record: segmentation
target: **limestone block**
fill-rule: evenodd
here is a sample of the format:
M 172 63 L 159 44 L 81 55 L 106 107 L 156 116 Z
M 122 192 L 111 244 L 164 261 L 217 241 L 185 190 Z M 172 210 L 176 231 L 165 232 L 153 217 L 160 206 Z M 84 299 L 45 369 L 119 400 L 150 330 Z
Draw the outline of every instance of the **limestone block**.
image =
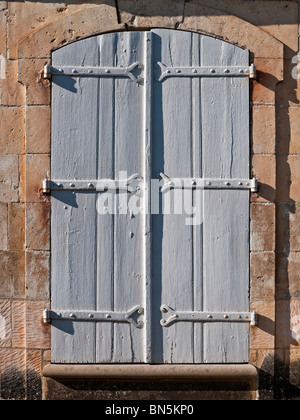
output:
M 45 154 L 50 153 L 50 107 L 46 106 L 34 106 L 28 108 L 26 112 L 26 152 L 30 154 Z
M 49 250 L 50 246 L 50 233 L 49 229 L 50 219 L 50 205 L 47 201 L 43 203 L 28 203 L 26 206 L 26 249 L 31 250 Z
M 25 135 L 25 111 L 23 108 L 15 107 L 5 107 L 0 109 L 0 149 L 2 155 L 9 154 L 20 154 L 24 153 Z M 0 90 L 1 92 L 1 85 Z
M 251 203 L 251 239 L 250 244 L 251 250 L 256 251 L 275 251 L 275 205 L 273 204 Z
M 0 202 L 17 202 L 18 200 L 19 173 L 19 163 L 18 156 L 14 155 L 8 155 L 6 156 L 0 156 Z

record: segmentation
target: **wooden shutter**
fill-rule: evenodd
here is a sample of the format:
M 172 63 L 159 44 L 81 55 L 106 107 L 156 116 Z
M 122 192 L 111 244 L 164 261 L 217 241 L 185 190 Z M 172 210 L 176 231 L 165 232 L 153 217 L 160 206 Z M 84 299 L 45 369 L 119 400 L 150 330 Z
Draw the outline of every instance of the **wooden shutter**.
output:
M 52 232 L 52 313 L 52 361 L 58 363 L 239 363 L 248 361 L 249 322 L 240 322 L 242 317 L 249 317 L 249 67 L 249 52 L 224 42 L 203 35 L 167 30 L 154 30 L 150 32 L 119 33 L 103 35 L 75 43 L 54 52 L 52 66 Z M 96 207 L 102 192 L 96 189 L 97 181 L 106 180 L 117 184 L 124 173 L 140 182 L 129 198 L 135 196 L 145 211 L 141 214 L 134 214 L 129 210 L 124 214 L 100 214 Z M 176 187 L 170 192 L 167 184 L 176 179 L 183 179 L 194 184 L 193 205 L 197 203 L 200 223 L 190 224 L 186 212 L 162 214 L 162 202 L 168 193 L 172 205 L 179 191 Z M 151 178 L 165 184 L 160 194 L 159 214 L 151 214 Z M 124 189 L 114 193 L 114 204 L 119 211 L 129 194 Z M 218 322 L 210 321 L 218 313 Z

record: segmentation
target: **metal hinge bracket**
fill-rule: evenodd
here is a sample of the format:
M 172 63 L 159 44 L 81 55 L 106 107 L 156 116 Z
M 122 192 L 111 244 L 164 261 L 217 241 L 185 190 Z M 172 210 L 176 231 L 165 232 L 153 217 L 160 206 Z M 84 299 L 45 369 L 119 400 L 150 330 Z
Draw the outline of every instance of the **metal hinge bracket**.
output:
M 139 317 L 144 314 L 144 310 L 142 306 L 137 306 L 133 308 L 133 309 L 126 313 L 120 312 L 116 312 L 82 311 L 84 310 L 76 311 L 69 310 L 47 309 L 43 310 L 43 323 L 50 323 L 54 320 L 57 321 L 61 321 L 88 322 L 112 322 L 121 323 L 125 322 L 130 324 L 139 329 L 143 328 L 144 324 L 143 322 L 139 320 Z
M 181 178 L 170 178 L 161 172 L 160 177 L 160 183 L 162 184 L 161 193 L 173 189 L 196 189 L 209 190 L 213 189 L 238 190 L 245 190 L 249 189 L 253 192 L 258 192 L 258 182 L 256 178 L 250 179 L 222 179 L 200 178 L 191 178 L 187 179 Z
M 55 180 L 45 179 L 43 182 L 43 187 L 42 191 L 44 195 L 50 195 L 52 190 L 59 191 L 95 191 L 99 192 L 110 191 L 126 191 L 132 194 L 136 194 L 140 189 L 140 185 L 143 179 L 142 175 L 135 174 L 126 179 L 116 180 L 107 179 L 93 180 Z
M 256 79 L 256 68 L 253 63 L 250 67 L 240 66 L 224 66 L 220 67 L 216 66 L 205 67 L 203 66 L 199 67 L 195 66 L 191 67 L 166 67 L 162 62 L 157 62 L 156 67 L 161 69 L 161 73 L 156 80 L 161 83 L 165 78 L 174 77 L 226 77 L 248 77 L 251 79 Z
M 230 322 L 228 323 L 237 322 L 249 322 L 251 326 L 256 326 L 258 318 L 256 312 L 179 312 L 175 311 L 167 305 L 161 305 L 161 313 L 167 315 L 167 317 L 161 320 L 161 324 L 164 328 L 176 322 Z
M 128 78 L 137 83 L 143 83 L 143 78 L 132 73 L 136 70 L 143 70 L 143 66 L 140 62 L 136 62 L 131 65 L 127 67 L 89 67 L 67 66 L 63 66 L 55 67 L 48 65 L 44 66 L 43 79 L 51 79 L 52 76 L 60 76 L 83 77 L 123 77 Z

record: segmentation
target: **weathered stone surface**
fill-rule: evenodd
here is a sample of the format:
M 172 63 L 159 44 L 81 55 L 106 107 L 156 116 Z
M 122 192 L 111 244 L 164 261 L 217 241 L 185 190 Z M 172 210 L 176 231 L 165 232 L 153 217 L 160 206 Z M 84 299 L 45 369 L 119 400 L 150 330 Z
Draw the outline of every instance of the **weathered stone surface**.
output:
M 105 2 L 96 6 L 88 8 L 72 14 L 67 14 L 62 18 L 54 20 L 48 25 L 41 25 L 40 30 L 30 34 L 18 45 L 18 58 L 29 58 L 50 57 L 51 51 L 69 43 L 92 35 L 112 31 L 120 31 L 125 29 L 124 25 L 118 23 L 118 17 L 116 12 L 114 0 L 105 0 Z
M 50 325 L 43 323 L 43 310 L 49 305 L 48 301 L 28 301 L 26 305 L 26 344 L 28 348 L 33 349 L 50 349 Z
M 25 295 L 25 253 L 19 251 L 15 252 L 9 251 L 0 251 L 0 298 L 8 298 L 12 297 L 17 298 L 23 298 Z
M 1 105 L 10 106 L 20 106 L 24 105 L 25 101 L 25 91 L 24 86 L 23 86 L 15 80 L 1 80 L 0 83 L 0 101 Z
M 8 206 L 8 250 L 25 250 L 25 205 L 20 203 L 9 203 Z
M 288 108 L 281 108 L 278 112 L 278 150 L 280 154 L 288 155 L 289 154 L 300 154 L 300 144 L 299 140 L 300 134 L 300 127 L 299 123 L 300 119 L 300 107 L 290 107 Z
M 19 175 L 19 161 L 18 156 L 14 155 L 9 155 L 5 156 L 0 156 L 0 202 L 4 203 L 13 202 L 18 202 L 19 196 L 18 197 Z
M 0 139 L 0 149 L 2 155 L 11 154 L 20 154 L 24 153 L 25 137 L 25 110 L 21 108 L 13 107 L 7 107 L 3 108 L 0 108 L 0 130 L 1 134 Z M 0 90 L 1 92 L 1 85 Z
M 26 305 L 25 301 L 13 301 L 12 304 L 12 346 L 18 348 L 26 348 L 26 322 L 25 324 L 26 318 Z
M 295 348 L 299 347 L 300 343 L 300 299 L 293 299 L 289 300 L 278 300 L 276 303 L 276 328 L 277 344 L 279 348 L 287 348 L 285 349 Z
M 278 223 L 277 246 L 278 251 L 283 251 L 287 254 L 291 251 L 300 252 L 300 237 L 299 233 L 300 219 L 300 203 L 287 202 L 289 203 L 281 203 L 277 205 L 277 219 Z
M 50 107 L 44 106 L 33 106 L 28 108 L 26 114 L 26 153 L 31 154 L 48 154 L 50 151 Z
M 0 395 L 0 399 L 7 400 L 21 400 L 25 399 L 26 395 L 25 377 L 26 363 L 26 354 L 25 350 L 21 349 L 14 349 L 0 348 L 0 372 L 1 382 Z
M 251 252 L 251 300 L 255 300 L 264 299 L 273 300 L 275 296 L 275 253 L 271 252 Z
M 47 176 L 49 172 L 50 168 L 50 159 L 49 155 L 41 154 L 27 154 L 26 157 L 26 201 L 31 202 L 42 202 L 43 198 L 40 191 L 42 187 L 42 182 Z
M 49 230 L 50 216 L 50 204 L 46 202 L 42 203 L 33 203 L 27 204 L 26 209 L 26 250 L 46 251 L 50 249 L 50 234 Z
M 274 154 L 276 145 L 276 111 L 275 107 L 271 106 L 254 106 L 253 109 L 252 136 L 252 149 L 254 154 Z
M 251 206 L 251 241 L 250 245 L 252 251 L 275 251 L 275 205 L 271 204 L 267 204 L 253 203 Z
M 266 34 L 263 36 L 260 29 L 253 25 L 235 16 L 227 15 L 215 9 L 199 4 L 197 0 L 193 0 L 185 3 L 184 22 L 178 28 L 184 30 L 198 31 L 222 38 L 226 41 L 233 43 L 245 48 L 246 46 L 254 53 L 256 58 L 283 58 L 283 47 L 281 43 L 274 38 Z M 276 71 L 282 71 L 282 65 L 278 62 L 279 66 Z
M 259 183 L 259 190 L 257 195 L 252 198 L 252 201 L 261 202 L 275 202 L 276 196 L 276 160 L 275 155 L 252 155 L 252 169 L 253 175 L 258 179 Z
M 251 310 L 258 312 L 258 326 L 250 329 L 251 348 L 260 349 L 273 349 L 275 342 L 275 301 L 262 301 L 251 302 Z
M 277 201 L 282 202 L 300 202 L 300 155 L 290 155 L 288 156 L 280 156 L 277 161 L 277 171 L 278 175 L 277 180 Z
M 118 0 L 118 4 L 121 21 L 130 27 L 140 27 L 149 28 L 157 26 L 158 27 L 167 27 L 174 28 L 183 22 L 184 16 L 183 18 L 185 4 L 185 0 L 165 0 L 167 1 L 153 0 L 150 2 L 146 0 Z
M 50 294 L 49 287 L 49 280 L 50 258 L 50 252 L 35 251 L 33 252 L 26 252 L 26 294 L 27 298 L 31 299 L 44 300 L 49 299 Z
M 0 204 L 0 250 L 7 250 L 8 244 L 8 217 L 7 204 Z
M 278 252 L 277 257 L 277 298 L 281 299 L 300 298 L 300 252 L 287 252 L 289 253 L 282 252 Z

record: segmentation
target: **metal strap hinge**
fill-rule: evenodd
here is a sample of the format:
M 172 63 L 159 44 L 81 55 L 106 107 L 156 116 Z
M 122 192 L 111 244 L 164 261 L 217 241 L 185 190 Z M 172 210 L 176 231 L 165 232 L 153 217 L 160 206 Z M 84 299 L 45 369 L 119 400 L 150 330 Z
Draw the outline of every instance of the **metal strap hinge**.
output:
M 176 322 L 230 322 L 228 323 L 237 322 L 249 322 L 251 326 L 256 326 L 258 321 L 258 315 L 254 312 L 190 312 L 179 312 L 175 311 L 167 305 L 161 305 L 161 313 L 168 316 L 161 320 L 161 324 L 164 328 Z
M 258 182 L 256 178 L 250 179 L 222 179 L 200 178 L 191 178 L 187 179 L 181 178 L 170 178 L 161 172 L 160 177 L 160 183 L 162 184 L 161 193 L 173 189 L 204 189 L 202 190 L 220 189 L 233 190 L 231 189 L 245 190 L 249 189 L 253 192 L 258 192 Z
M 45 179 L 43 182 L 43 187 L 42 191 L 44 195 L 50 195 L 52 190 L 59 191 L 95 191 L 99 192 L 110 191 L 126 191 L 132 194 L 136 194 L 140 189 L 140 185 L 143 178 L 140 174 L 135 174 L 126 179 L 116 180 L 109 179 L 91 180 L 55 180 Z
M 64 66 L 55 67 L 48 65 L 44 66 L 43 79 L 51 79 L 52 76 L 60 76 L 83 77 L 123 77 L 128 78 L 137 83 L 143 83 L 143 78 L 138 75 L 135 75 L 134 72 L 143 69 L 143 64 L 136 62 L 131 65 L 127 67 L 94 67 Z
M 140 319 L 139 321 L 140 316 L 144 314 L 144 308 L 140 306 L 137 306 L 128 312 L 116 312 L 82 311 L 84 310 L 76 311 L 69 310 L 49 309 L 45 309 L 43 312 L 43 319 L 44 323 L 51 323 L 52 320 L 59 321 L 89 322 L 114 322 L 121 323 L 125 322 L 130 324 L 139 329 L 143 328 L 144 324 Z
M 199 67 L 195 66 L 191 67 L 166 67 L 162 62 L 157 62 L 156 67 L 161 69 L 161 74 L 155 79 L 161 83 L 165 78 L 174 77 L 227 77 L 247 77 L 251 79 L 256 79 L 256 68 L 253 63 L 250 67 L 240 66 L 227 66 L 217 67 L 219 66 L 209 67 L 203 66 Z

